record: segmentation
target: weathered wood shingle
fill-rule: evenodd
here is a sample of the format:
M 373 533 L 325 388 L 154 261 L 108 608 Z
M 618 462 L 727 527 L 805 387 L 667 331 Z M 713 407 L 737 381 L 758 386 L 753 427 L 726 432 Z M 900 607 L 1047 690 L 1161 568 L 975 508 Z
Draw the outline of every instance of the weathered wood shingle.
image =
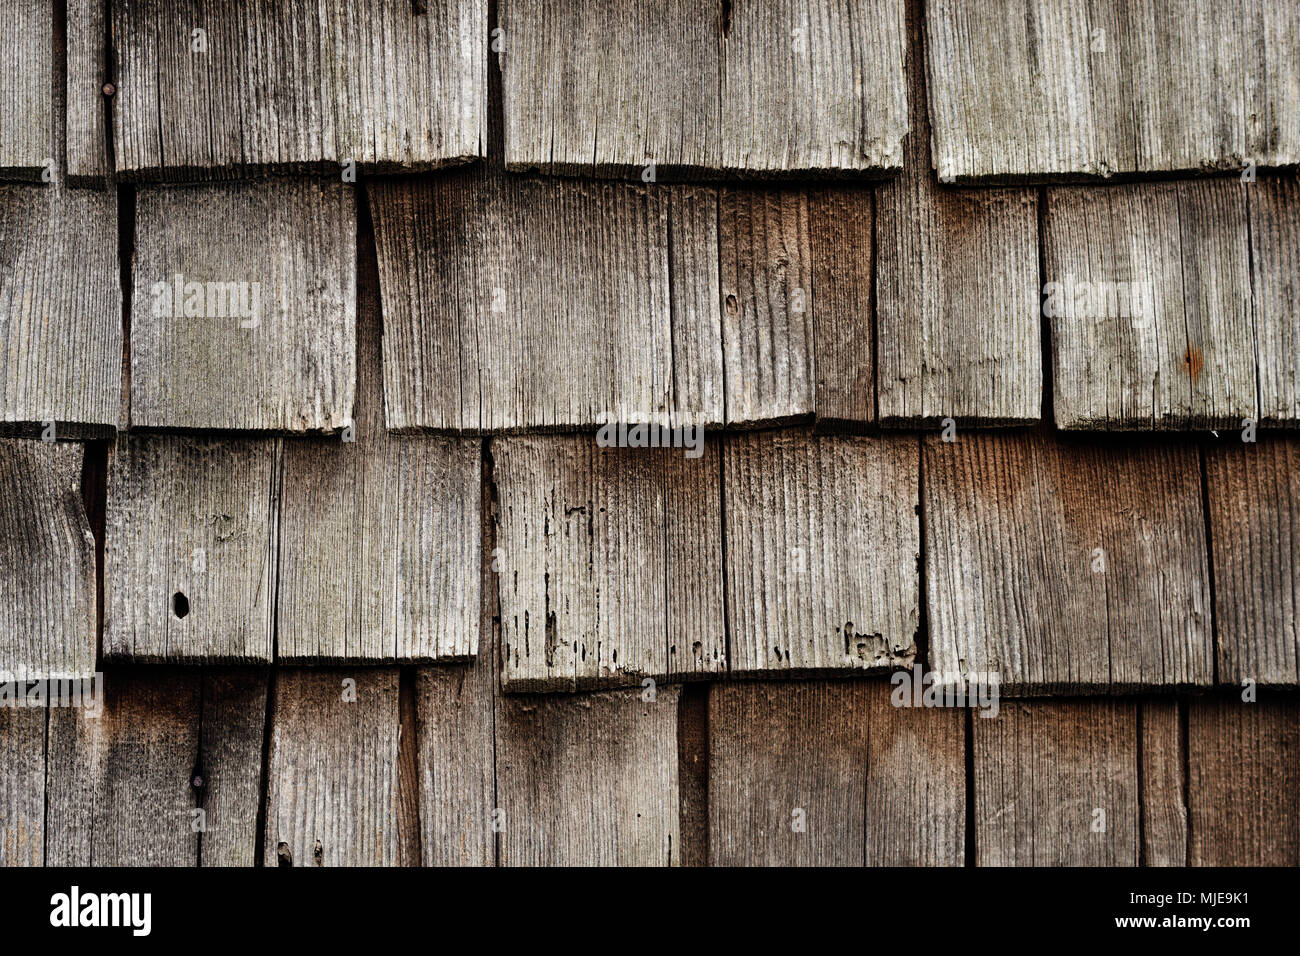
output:
M 927 60 L 934 127 L 935 169 L 959 179 L 1110 177 L 1119 174 L 1242 168 L 1248 161 L 1263 166 L 1294 166 L 1300 158 L 1300 15 L 1294 4 L 1257 0 L 1236 0 L 1206 5 L 1167 0 L 1136 0 L 1121 4 L 1092 0 L 1020 0 L 999 4 L 973 4 L 958 0 L 926 0 Z
M 55 171 L 55 123 L 61 120 L 54 111 L 53 26 L 56 5 L 54 0 L 5 0 L 0 9 L 4 24 L 4 42 L 0 52 L 0 179 L 38 180 L 45 170 Z
M 646 678 L 709 674 L 725 669 L 720 488 L 716 444 L 703 443 L 701 457 L 689 458 L 681 448 L 601 448 L 587 435 L 495 439 L 491 446 L 499 499 L 494 575 L 500 595 L 504 684 L 511 690 L 554 690 L 640 684 Z
M 896 171 L 901 162 L 900 141 L 906 129 L 903 0 L 848 5 L 822 0 L 776 0 L 714 4 L 685 0 L 651 4 L 624 2 L 593 5 L 574 0 L 503 0 L 500 9 L 506 160 L 511 168 L 537 167 L 568 173 L 621 176 L 653 164 L 658 171 L 706 175 Z
M 737 675 L 794 671 L 829 672 L 910 666 L 916 652 L 919 536 L 917 509 L 919 454 L 916 438 L 843 438 L 790 431 L 731 436 L 722 444 L 730 671 Z
M 1039 435 L 958 435 L 955 443 L 926 438 L 922 463 L 930 667 L 947 680 L 996 673 L 1005 692 L 1024 694 L 1121 691 L 1125 689 L 1209 686 L 1213 678 L 1208 561 L 1197 454 L 1188 446 L 1083 445 Z
M 113 32 L 118 88 L 112 102 L 116 168 L 124 178 L 168 179 L 205 178 L 275 169 L 318 169 L 352 162 L 371 169 L 427 169 L 482 157 L 486 144 L 487 0 L 431 0 L 421 3 L 354 4 L 341 0 L 281 3 L 270 0 L 214 5 L 194 0 L 113 1 Z
M 351 421 L 355 389 L 355 294 L 356 204 L 354 186 L 322 181 L 278 180 L 269 183 L 141 188 L 138 196 L 131 335 L 131 421 L 132 427 L 182 429 L 237 429 L 293 432 L 338 430 Z
M 51 185 L 0 187 L 0 427 L 7 431 L 44 432 L 52 425 L 54 435 L 95 436 L 113 432 L 120 418 L 123 334 L 115 199 L 111 194 L 84 192 Z
M 1246 201 L 1249 213 L 1250 261 L 1252 265 L 1252 283 L 1255 351 L 1258 382 L 1258 417 L 1261 425 L 1293 428 L 1300 424 L 1300 181 L 1293 177 L 1261 178 L 1246 187 Z
M 88 677 L 94 673 L 96 660 L 96 620 L 95 545 L 82 497 L 81 480 L 84 451 L 80 445 L 0 438 L 0 570 L 0 681 Z
M 102 0 L 66 0 L 66 177 L 70 185 L 101 186 L 106 182 L 110 168 L 104 87 L 108 79 L 106 19 L 109 5 Z

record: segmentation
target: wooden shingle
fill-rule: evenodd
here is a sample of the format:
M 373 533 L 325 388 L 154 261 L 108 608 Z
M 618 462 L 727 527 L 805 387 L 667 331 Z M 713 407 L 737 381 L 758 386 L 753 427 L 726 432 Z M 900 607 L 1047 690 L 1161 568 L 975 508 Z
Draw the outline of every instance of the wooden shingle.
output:
M 0 681 L 87 678 L 95 672 L 97 602 L 95 576 L 95 545 L 82 496 L 83 449 L 80 445 L 0 438 L 0 570 Z
M 108 4 L 101 0 L 66 0 L 66 175 L 69 185 L 101 186 L 106 183 L 110 170 L 104 87 L 108 77 L 106 31 Z
M 1248 443 L 1229 441 L 1207 450 L 1205 460 L 1210 537 L 1213 549 L 1216 623 L 1217 674 L 1220 682 L 1240 685 L 1242 681 L 1295 687 L 1300 683 L 1300 485 L 1300 441 L 1289 438 Z
M 0 430 L 44 434 L 52 425 L 55 436 L 97 437 L 113 433 L 120 418 L 123 337 L 115 197 L 111 194 L 83 192 L 53 185 L 0 187 Z
M 1041 332 L 1038 257 L 1037 197 L 1032 190 L 955 190 L 939 185 L 930 164 L 931 137 L 921 58 L 921 28 L 915 6 L 909 10 L 911 119 L 902 174 L 876 190 L 876 393 L 881 426 L 933 425 L 951 417 L 955 422 L 988 425 L 1022 424 L 1040 418 L 1042 401 Z
M 919 710 L 892 706 L 888 681 L 812 681 L 716 685 L 709 693 L 709 841 L 712 866 L 840 866 L 961 865 L 964 857 L 965 805 L 963 715 L 957 710 Z
M 723 443 L 723 492 L 731 673 L 738 675 L 799 671 L 814 673 L 911 666 L 918 623 L 918 445 L 915 437 L 855 438 L 811 435 L 804 430 L 733 435 Z
M 1264 185 L 1217 180 L 1166 184 L 1138 184 L 1104 189 L 1079 187 L 1049 189 L 1045 223 L 1045 311 L 1052 333 L 1055 422 L 1061 429 L 1187 429 L 1240 428 L 1244 419 L 1257 419 L 1254 331 L 1258 325 L 1280 331 L 1280 320 L 1271 317 L 1257 324 L 1252 302 L 1246 196 Z M 1261 286 L 1276 287 L 1281 275 L 1260 276 Z
M 123 435 L 110 454 L 106 513 L 104 654 L 108 657 L 141 663 L 167 661 L 243 663 L 269 663 L 272 654 L 275 571 L 282 449 L 278 439 L 227 440 L 158 435 Z
M 351 421 L 355 388 L 355 294 L 356 204 L 354 187 L 332 182 L 295 180 L 213 186 L 141 188 L 138 196 L 131 334 L 131 426 L 147 428 L 333 432 Z
M 0 867 L 41 866 L 44 862 L 44 847 L 47 710 L 40 707 L 6 706 L 0 709 Z
M 1300 180 L 1292 177 L 1259 179 L 1245 188 L 1249 217 L 1250 261 L 1252 265 L 1253 314 L 1260 425 L 1294 428 L 1300 423 Z
M 969 673 L 998 675 L 1004 692 L 1015 694 L 1110 692 L 1128 689 L 1209 686 L 1213 678 L 1208 561 L 1196 449 L 1166 445 L 1083 445 L 1039 435 L 958 434 L 954 443 L 925 439 L 922 463 L 930 667 L 948 680 L 964 680 Z
M 477 652 L 479 622 L 481 441 L 440 437 L 390 437 L 384 427 L 380 351 L 379 293 L 372 246 L 363 241 L 358 282 L 359 343 L 356 418 L 338 437 L 286 439 L 279 528 L 277 654 L 280 662 L 309 664 L 330 661 L 428 661 L 471 657 Z
M 493 439 L 491 446 L 499 504 L 494 572 L 500 597 L 504 685 L 510 690 L 558 690 L 640 684 L 644 680 L 716 673 L 726 667 L 723 618 L 722 521 L 716 444 L 703 442 L 700 457 L 688 457 L 683 448 L 601 448 L 588 435 Z
M 847 5 L 821 0 L 777 0 L 717 5 L 685 0 L 652 4 L 625 2 L 592 5 L 576 0 L 502 0 L 499 10 L 507 166 L 589 175 L 627 175 L 654 164 L 656 173 L 699 175 L 768 175 L 822 173 L 881 173 L 901 166 L 900 141 L 906 129 L 903 0 Z
M 53 25 L 56 5 L 54 0 L 5 0 L 0 9 L 4 24 L 4 42 L 0 50 L 0 179 L 39 180 L 43 172 L 55 169 L 55 123 L 61 120 L 54 111 Z
M 116 167 L 122 178 L 175 180 L 254 173 L 269 169 L 316 170 L 354 162 L 364 170 L 427 169 L 482 157 L 486 146 L 487 0 L 429 0 L 423 3 L 352 4 L 344 0 L 282 3 L 262 0 L 234 5 L 213 5 L 194 0 L 154 0 L 148 3 L 113 0 L 112 21 L 118 90 L 112 101 Z
M 1140 774 L 1142 817 L 1141 865 L 1179 867 L 1186 866 L 1188 849 L 1187 770 L 1184 760 L 1185 727 L 1180 717 L 1180 704 L 1174 700 L 1163 699 L 1140 702 Z
M 1123 174 L 1295 165 L 1300 159 L 1300 17 L 1295 4 L 1240 0 L 1204 5 L 1168 0 L 1133 0 L 1122 5 L 1098 0 L 1016 0 L 1000 4 L 972 4 L 959 0 L 926 0 L 928 82 L 934 120 L 935 169 L 959 180 L 1106 178 Z

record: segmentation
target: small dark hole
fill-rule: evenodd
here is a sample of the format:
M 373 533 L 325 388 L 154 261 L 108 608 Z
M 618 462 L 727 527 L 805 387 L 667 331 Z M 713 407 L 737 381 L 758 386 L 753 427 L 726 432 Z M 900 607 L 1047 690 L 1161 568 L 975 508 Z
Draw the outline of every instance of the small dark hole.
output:
M 183 618 L 187 616 L 190 610 L 189 600 L 183 592 L 176 592 L 173 596 L 172 603 L 174 614 L 179 618 Z

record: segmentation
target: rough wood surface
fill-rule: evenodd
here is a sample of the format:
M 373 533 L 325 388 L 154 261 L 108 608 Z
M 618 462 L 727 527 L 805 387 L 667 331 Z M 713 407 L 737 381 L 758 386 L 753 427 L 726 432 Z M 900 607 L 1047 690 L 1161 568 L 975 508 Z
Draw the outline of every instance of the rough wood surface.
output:
M 727 394 L 727 421 L 768 424 L 813 416 L 815 406 L 813 264 L 810 245 L 808 198 L 803 192 L 748 189 L 723 189 L 719 198 L 719 254 Z
M 287 669 L 277 672 L 267 773 L 264 866 L 394 866 L 398 859 L 398 753 L 399 747 L 398 672 L 395 668 Z
M 281 449 L 278 439 L 223 440 L 157 435 L 121 437 L 110 453 L 106 515 L 104 655 L 140 663 L 164 661 L 266 663 L 272 656 L 276 546 L 280 491 Z
M 652 163 L 665 173 L 716 176 L 859 172 L 880 173 L 899 168 L 907 115 L 904 76 L 903 0 L 846 5 L 828 0 L 753 0 L 718 5 L 681 0 L 656 5 L 626 1 L 595 6 L 574 0 L 503 0 L 500 7 L 506 163 L 512 168 L 537 168 L 583 175 L 627 175 Z
M 383 296 L 385 400 L 388 426 L 394 430 L 449 429 L 473 432 L 592 426 L 613 418 L 636 422 L 675 414 L 711 425 L 722 421 L 722 356 L 717 290 L 716 198 L 713 192 L 515 178 L 484 170 L 431 179 L 374 183 L 368 189 L 375 226 Z
M 106 184 L 110 165 L 106 124 L 106 107 L 103 87 L 108 79 L 106 27 L 108 4 L 103 0 L 66 0 L 66 147 L 65 170 L 68 184 L 82 186 L 102 186 Z
M 1241 686 L 1242 680 L 1295 687 L 1300 681 L 1300 457 L 1300 442 L 1295 439 L 1262 440 L 1255 444 L 1237 442 L 1235 437 L 1207 450 L 1205 461 L 1211 544 L 1213 548 L 1217 670 L 1219 682 Z
M 57 436 L 88 437 L 111 434 L 120 417 L 123 337 L 117 247 L 117 209 L 114 195 L 69 190 L 56 186 L 0 187 L 0 430 L 41 433 L 52 422 Z
M 678 688 L 660 686 L 651 701 L 644 700 L 642 691 L 610 692 L 579 697 L 499 697 L 496 720 L 497 790 L 500 864 L 510 866 L 559 866 L 674 865 L 680 862 L 677 732 Z
M 40 707 L 24 708 L 8 706 L 0 709 L 0 867 L 43 866 L 45 853 L 44 827 L 45 823 L 46 735 L 47 711 Z
M 1205 6 L 1170 0 L 1133 0 L 1125 5 L 1096 0 L 1020 0 L 988 6 L 953 0 L 927 0 L 927 56 L 937 170 L 960 179 L 1105 178 L 1120 174 L 1241 168 L 1248 161 L 1263 166 L 1295 165 L 1300 157 L 1300 13 L 1293 4 L 1238 0 Z
M 955 710 L 927 711 L 892 707 L 888 682 L 856 680 L 726 684 L 712 687 L 709 700 L 710 760 L 709 802 L 711 864 L 716 866 L 869 865 L 960 865 L 964 857 L 965 775 L 962 713 Z
M 131 425 L 144 428 L 265 430 L 282 432 L 335 431 L 351 420 L 355 391 L 355 309 L 356 203 L 354 186 L 306 179 L 263 183 L 189 187 L 145 187 L 138 194 L 131 334 Z
M 1083 445 L 1039 435 L 983 435 L 959 433 L 955 443 L 925 439 L 922 467 L 931 668 L 944 675 L 999 673 L 1004 693 L 1040 694 L 1206 686 L 1213 680 L 1209 582 L 1198 460 L 1193 447 L 1167 445 Z
M 4 43 L 0 47 L 0 178 L 39 180 L 46 165 L 56 159 L 54 138 L 56 120 L 53 93 L 54 81 L 53 38 L 54 0 L 5 0 L 0 10 L 4 23 Z
M 1237 695 L 1218 699 L 1196 699 L 1189 704 L 1188 730 L 1189 748 L 1190 852 L 1188 862 L 1193 866 L 1300 866 L 1300 705 L 1294 697 L 1262 697 L 1255 703 L 1245 703 Z
M 1139 842 L 1139 801 L 1136 701 L 1106 699 L 1091 701 L 1004 702 L 997 718 L 973 718 L 975 863 L 979 866 L 1137 866 Z
M 95 545 L 81 492 L 83 450 L 80 445 L 0 438 L 0 574 L 0 681 L 90 677 L 95 672 L 97 611 Z
M 909 9 L 911 118 L 902 175 L 879 187 L 876 197 L 877 409 L 882 426 L 930 425 L 949 417 L 960 423 L 999 425 L 1035 421 L 1041 416 L 1042 393 L 1037 197 L 1032 190 L 958 190 L 938 186 L 930 161 L 930 131 L 921 57 L 920 25 L 915 7 Z
M 1254 333 L 1259 395 L 1259 419 L 1261 424 L 1293 428 L 1300 422 L 1300 182 L 1295 178 L 1261 179 L 1246 188 L 1254 301 Z
M 192 780 L 200 749 L 200 672 L 121 669 L 106 673 L 103 716 L 93 717 L 78 709 L 59 708 L 50 710 L 47 767 L 47 866 L 195 866 L 199 859 L 199 833 L 195 811 L 199 806 Z
M 915 437 L 865 438 L 814 436 L 802 430 L 729 436 L 722 447 L 728 620 L 730 636 L 730 671 L 734 675 L 885 669 L 911 665 L 916 652 L 920 534 L 917 514 L 919 453 Z
M 1057 426 L 1063 429 L 1239 429 L 1244 418 L 1257 418 L 1255 343 L 1246 203 L 1256 184 L 1219 180 L 1130 186 L 1049 189 L 1045 222 L 1045 312 L 1052 331 L 1054 412 Z M 1283 282 L 1281 275 L 1261 276 L 1265 287 Z M 1280 331 L 1280 322 L 1272 317 L 1269 327 Z
M 1188 816 L 1186 796 L 1186 769 L 1184 761 L 1185 728 L 1180 718 L 1180 703 L 1172 700 L 1149 700 L 1140 703 L 1140 764 L 1142 828 L 1141 863 L 1146 866 L 1182 867 L 1186 865 L 1188 846 Z
M 723 605 L 721 502 L 715 444 L 706 441 L 701 458 L 687 458 L 682 448 L 603 448 L 584 435 L 493 439 L 491 447 L 499 499 L 496 582 L 500 595 L 504 684 L 508 690 L 559 690 L 639 684 L 644 680 L 706 675 L 726 669 Z
M 113 24 L 118 88 L 112 102 L 117 171 L 125 178 L 174 179 L 235 175 L 271 169 L 313 170 L 349 162 L 374 170 L 427 169 L 482 157 L 486 146 L 487 0 L 430 0 L 420 3 L 353 4 L 342 0 L 280 2 L 260 0 L 234 5 L 204 3 L 200 0 L 154 0 L 146 2 L 113 2 Z
M 261 801 L 264 733 L 267 719 L 269 671 L 264 669 L 205 668 L 203 673 L 200 757 L 191 781 L 204 814 L 204 830 L 200 837 L 199 860 L 203 866 L 254 866 L 256 862 L 257 819 Z
M 277 653 L 280 662 L 316 663 L 351 660 L 394 661 L 461 659 L 477 653 L 479 617 L 480 440 L 433 437 L 391 438 L 384 427 L 380 352 L 381 320 L 372 246 L 363 241 L 359 274 L 358 391 L 354 423 L 341 437 L 286 440 L 284 447 L 283 495 L 280 516 Z

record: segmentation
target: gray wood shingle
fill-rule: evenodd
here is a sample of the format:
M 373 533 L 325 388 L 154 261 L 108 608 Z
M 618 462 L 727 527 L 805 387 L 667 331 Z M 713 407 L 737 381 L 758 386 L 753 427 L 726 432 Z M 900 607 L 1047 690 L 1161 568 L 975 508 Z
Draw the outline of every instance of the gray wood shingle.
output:
M 54 108 L 53 27 L 55 0 L 4 0 L 0 7 L 5 29 L 5 41 L 0 51 L 0 179 L 37 180 L 58 161 L 55 152 L 56 117 Z

